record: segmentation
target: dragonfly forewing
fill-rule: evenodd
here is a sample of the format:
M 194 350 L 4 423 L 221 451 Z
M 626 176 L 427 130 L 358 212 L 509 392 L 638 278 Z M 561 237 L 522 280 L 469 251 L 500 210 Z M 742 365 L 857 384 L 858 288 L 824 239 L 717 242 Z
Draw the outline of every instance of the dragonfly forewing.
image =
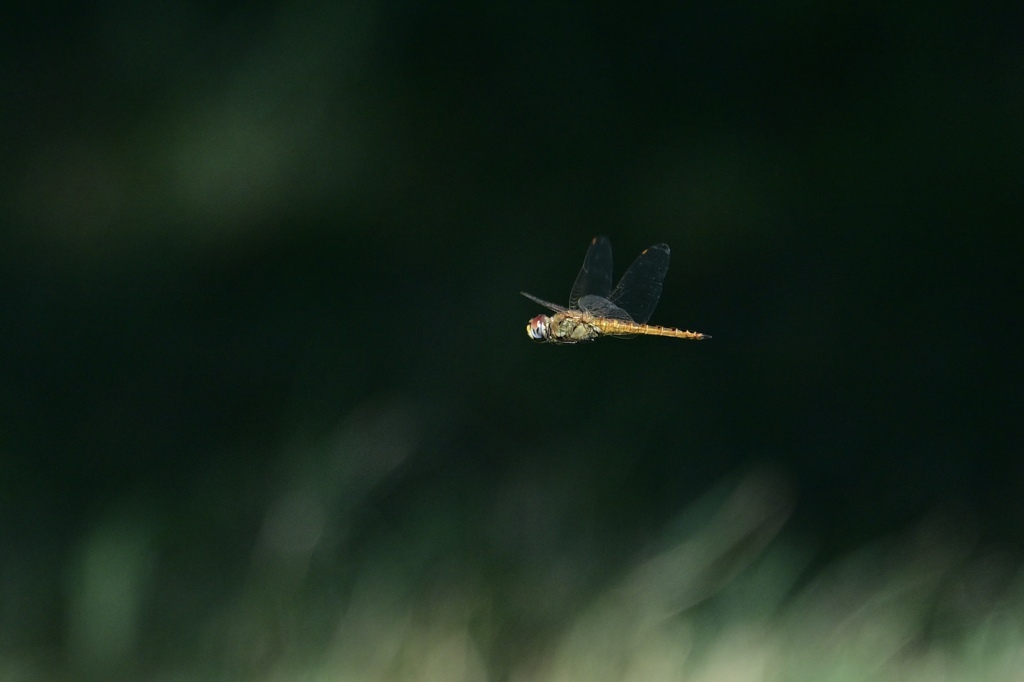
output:
M 598 236 L 593 239 L 585 257 L 584 263 L 575 281 L 570 294 L 569 301 L 569 309 L 576 309 L 581 298 L 587 295 L 592 295 L 607 298 L 612 290 L 613 259 L 610 242 L 606 237 Z
M 525 297 L 555 312 L 565 312 L 567 308 L 544 300 L 526 292 L 519 292 Z

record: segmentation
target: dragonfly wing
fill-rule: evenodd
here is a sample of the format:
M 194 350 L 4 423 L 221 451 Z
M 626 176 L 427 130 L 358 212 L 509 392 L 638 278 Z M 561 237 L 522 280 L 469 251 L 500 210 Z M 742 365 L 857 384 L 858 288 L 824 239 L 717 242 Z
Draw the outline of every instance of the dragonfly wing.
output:
M 579 309 L 583 312 L 594 317 L 614 319 L 629 322 L 634 321 L 627 311 L 606 298 L 594 295 L 587 295 L 579 299 Z
M 648 322 L 660 298 L 663 282 L 669 266 L 669 247 L 663 243 L 654 245 L 642 252 L 630 266 L 608 298 L 611 303 L 627 311 L 635 322 L 644 324 Z
M 612 288 L 612 273 L 613 267 L 612 252 L 610 242 L 606 237 L 600 236 L 592 239 L 583 264 L 571 291 L 569 301 L 569 307 L 577 310 L 579 301 L 583 296 L 592 295 L 607 298 Z
M 566 312 L 566 308 L 541 299 L 525 292 L 519 292 L 525 297 L 557 313 Z

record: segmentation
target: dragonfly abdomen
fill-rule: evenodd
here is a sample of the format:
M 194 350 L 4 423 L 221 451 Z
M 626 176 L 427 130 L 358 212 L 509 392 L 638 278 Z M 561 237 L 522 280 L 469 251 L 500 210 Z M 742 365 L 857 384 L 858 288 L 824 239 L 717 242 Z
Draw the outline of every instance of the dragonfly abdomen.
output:
M 672 328 L 608 319 L 602 319 L 594 322 L 602 334 L 615 336 L 644 335 L 662 336 L 695 340 L 703 340 L 711 337 L 704 334 Z

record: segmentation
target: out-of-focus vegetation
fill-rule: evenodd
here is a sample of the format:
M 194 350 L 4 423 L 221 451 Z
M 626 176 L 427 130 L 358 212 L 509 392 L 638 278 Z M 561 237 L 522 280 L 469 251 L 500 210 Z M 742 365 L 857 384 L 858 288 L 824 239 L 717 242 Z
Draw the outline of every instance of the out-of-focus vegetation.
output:
M 0 506 L 0 680 L 105 679 L 770 680 L 774 679 L 1013 680 L 1024 670 L 1022 631 L 1021 301 L 1022 13 L 1013 7 L 848 5 L 639 8 L 353 3 L 334 4 L 30 5 L 1 21 L 4 148 L 0 168 Z M 709 332 L 713 341 L 609 340 L 578 348 L 536 347 L 523 331 L 535 308 L 518 290 L 563 302 L 592 235 L 610 235 L 620 269 L 650 243 L 669 242 L 674 262 L 652 322 Z
M 789 517 L 794 492 L 776 472 L 754 469 L 681 506 L 677 515 L 658 524 L 640 549 L 629 539 L 604 546 L 611 532 L 595 511 L 579 516 L 580 493 L 570 488 L 544 496 L 541 477 L 498 482 L 484 489 L 456 491 L 458 483 L 439 484 L 441 489 L 383 492 L 416 443 L 408 405 L 365 406 L 327 441 L 308 448 L 253 507 L 265 510 L 259 524 L 234 551 L 181 531 L 182 519 L 157 520 L 122 508 L 109 513 L 80 538 L 66 570 L 68 606 L 61 649 L 9 649 L 3 669 L 10 679 L 130 677 L 136 679 L 676 680 L 876 679 L 883 680 L 1013 680 L 1024 667 L 1022 588 L 1018 560 L 990 547 L 980 547 L 958 520 L 937 514 L 900 534 L 880 539 L 812 571 L 813 551 L 779 532 Z M 195 503 L 183 502 L 179 514 L 199 513 Z

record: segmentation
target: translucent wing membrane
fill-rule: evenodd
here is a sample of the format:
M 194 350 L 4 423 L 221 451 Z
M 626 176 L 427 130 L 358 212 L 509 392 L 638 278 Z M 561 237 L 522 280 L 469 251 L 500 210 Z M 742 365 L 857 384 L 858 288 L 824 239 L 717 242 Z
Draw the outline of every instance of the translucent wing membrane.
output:
M 597 317 L 606 318 L 630 322 L 634 321 L 627 311 L 616 305 L 606 298 L 594 295 L 588 295 L 580 298 L 578 302 L 580 310 L 592 316 Z
M 669 266 L 669 247 L 663 243 L 652 246 L 646 250 L 632 263 L 608 298 L 611 303 L 627 312 L 636 323 L 644 324 L 648 322 L 660 298 L 663 282 Z
M 583 296 L 592 295 L 604 298 L 608 298 L 612 288 L 612 273 L 613 267 L 612 252 L 610 242 L 606 237 L 600 236 L 593 239 L 585 257 L 584 263 L 572 288 L 569 299 L 569 309 L 577 309 L 579 301 Z
M 519 292 L 525 297 L 557 313 L 566 312 L 566 308 L 562 306 L 543 300 L 526 292 Z

